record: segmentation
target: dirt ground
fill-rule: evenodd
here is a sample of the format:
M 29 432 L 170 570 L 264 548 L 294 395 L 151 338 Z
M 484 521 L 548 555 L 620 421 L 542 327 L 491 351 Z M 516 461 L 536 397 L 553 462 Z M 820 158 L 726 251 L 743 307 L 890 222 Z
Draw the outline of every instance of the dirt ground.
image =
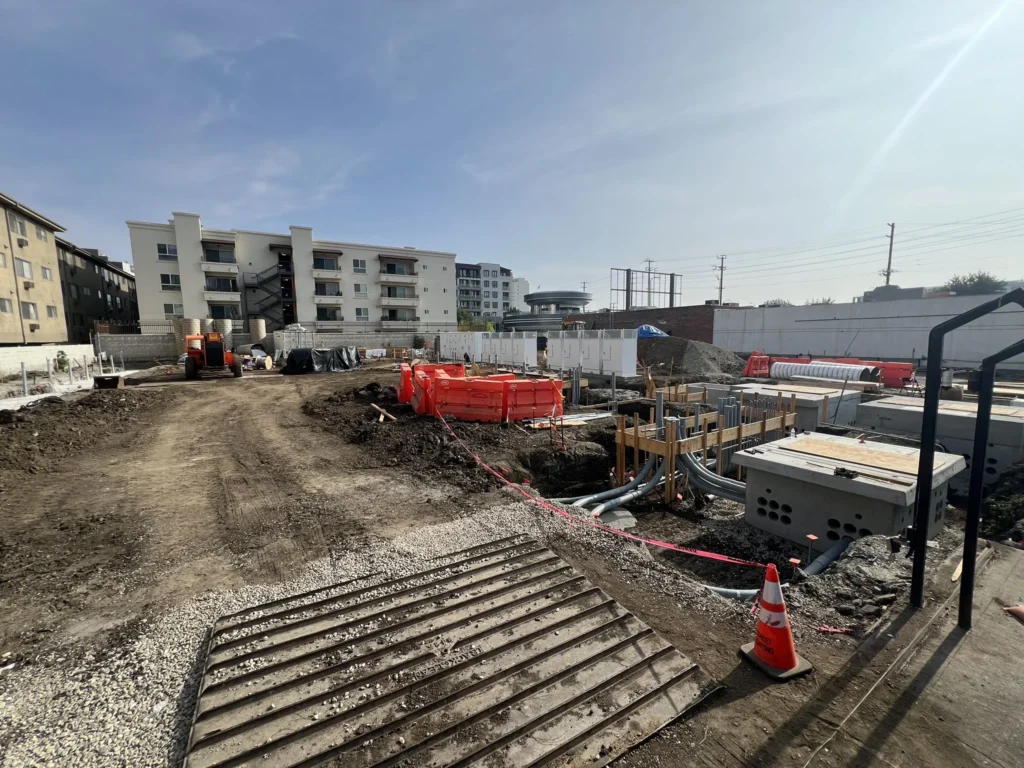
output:
M 137 625 L 208 590 L 285 580 L 331 552 L 357 550 L 367 539 L 389 539 L 426 524 L 457 519 L 508 501 L 500 482 L 479 470 L 437 421 L 418 419 L 386 389 L 398 382 L 391 370 L 362 370 L 338 375 L 288 377 L 271 374 L 194 382 L 159 376 L 125 392 L 99 393 L 67 405 L 43 405 L 39 412 L 0 427 L 7 448 L 0 469 L 0 646 L 6 660 L 29 663 L 45 651 L 82 644 L 99 649 L 125 642 Z M 790 598 L 799 649 L 817 665 L 813 675 L 778 687 L 737 658 L 737 646 L 753 639 L 753 620 L 744 608 L 707 611 L 671 592 L 648 589 L 645 580 L 584 550 L 568 546 L 557 552 L 689 656 L 725 687 L 701 709 L 615 762 L 620 766 L 803 765 L 823 727 L 838 720 L 824 711 L 854 704 L 871 680 L 900 649 L 889 640 L 917 631 L 927 616 L 905 610 L 906 568 L 878 545 L 863 544 L 845 566 L 858 587 L 846 596 L 838 582 L 795 586 Z M 458 424 L 455 432 L 515 482 L 528 478 L 540 491 L 582 492 L 605 482 L 609 426 L 595 424 L 570 434 L 564 451 L 552 451 L 548 432 Z M 735 539 L 737 508 L 638 512 L 641 535 L 710 548 L 730 547 L 734 556 L 764 557 L 763 542 L 756 536 Z M 695 579 L 736 587 L 756 586 L 757 574 L 685 560 L 655 549 L 652 562 Z M 972 758 L 936 728 L 933 758 L 912 764 L 974 764 Z M 953 532 L 930 557 L 936 585 L 948 592 L 956 536 Z M 851 626 L 866 640 L 816 632 L 819 624 Z M 379 424 L 371 401 L 394 413 L 399 423 Z M 823 753 L 821 765 L 852 764 Z M 883 686 L 877 696 L 895 698 L 900 691 Z M 849 603 L 850 613 L 838 613 L 835 606 Z

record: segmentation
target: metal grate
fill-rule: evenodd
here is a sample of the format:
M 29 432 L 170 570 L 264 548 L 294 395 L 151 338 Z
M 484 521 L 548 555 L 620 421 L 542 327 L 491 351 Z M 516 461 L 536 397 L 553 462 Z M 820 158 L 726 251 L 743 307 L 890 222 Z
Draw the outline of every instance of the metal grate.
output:
M 213 626 L 185 765 L 194 768 L 242 766 L 470 766 L 604 765 L 693 707 L 705 693 L 697 666 L 554 554 L 534 541 L 519 535 L 446 556 L 445 564 L 410 576 L 369 585 L 370 578 L 342 583 L 264 604 L 222 618 Z

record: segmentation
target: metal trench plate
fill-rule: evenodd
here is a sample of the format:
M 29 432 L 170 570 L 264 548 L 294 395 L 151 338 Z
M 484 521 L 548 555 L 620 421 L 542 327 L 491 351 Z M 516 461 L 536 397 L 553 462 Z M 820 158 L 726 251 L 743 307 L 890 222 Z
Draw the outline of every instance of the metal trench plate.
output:
M 359 579 L 260 605 L 222 618 L 213 626 L 185 764 L 192 768 L 243 766 L 470 766 L 601 766 L 669 723 L 700 701 L 707 687 L 696 665 L 546 548 L 521 535 L 445 556 L 446 565 L 376 585 Z

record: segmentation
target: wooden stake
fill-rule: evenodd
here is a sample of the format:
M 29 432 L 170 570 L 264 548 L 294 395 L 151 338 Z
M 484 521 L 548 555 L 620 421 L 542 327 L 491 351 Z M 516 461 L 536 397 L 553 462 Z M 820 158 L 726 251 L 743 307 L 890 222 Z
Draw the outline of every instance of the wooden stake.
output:
M 767 419 L 768 421 L 767 413 L 763 413 L 761 427 L 761 443 L 764 444 L 767 442 Z
M 782 394 L 780 390 L 777 394 L 776 411 L 778 416 L 784 414 Z
M 371 407 L 378 412 L 381 416 L 379 421 L 383 421 L 385 417 L 390 421 L 397 421 L 397 418 L 392 415 L 382 408 L 375 404 L 371 403 Z
M 829 397 L 826 393 L 823 397 L 822 412 L 823 410 L 822 416 L 820 420 L 821 423 L 827 423 L 829 420 Z
M 622 486 L 625 482 L 625 466 L 626 462 L 625 451 L 626 446 L 625 441 L 626 437 L 625 432 L 625 416 L 616 416 L 617 434 L 616 478 L 617 485 Z
M 675 434 L 676 430 L 674 421 L 669 421 L 666 426 L 666 455 L 665 460 L 666 464 L 665 485 L 665 503 L 670 504 L 674 498 L 675 456 L 674 457 L 675 439 Z
M 723 438 L 724 430 L 721 424 L 717 424 L 717 446 L 716 467 L 716 471 L 719 476 L 724 475 L 723 448 Z
M 674 357 L 670 359 L 670 366 L 669 377 L 671 380 L 672 374 L 673 376 L 674 364 Z
M 702 426 L 701 439 L 701 446 L 703 462 L 704 466 L 706 467 L 708 463 L 708 429 L 707 422 L 704 422 Z
M 639 420 L 638 415 L 634 411 L 633 418 L 634 452 L 634 477 L 639 476 L 640 468 L 640 460 L 639 437 L 640 433 L 639 428 Z
M 649 414 L 649 424 L 654 424 L 655 422 L 655 409 L 654 407 L 650 407 Z
M 708 399 L 708 389 L 706 385 L 703 388 L 703 395 L 702 402 L 707 403 Z
M 788 413 L 795 414 L 796 412 L 796 395 L 792 394 L 790 398 L 790 403 Z

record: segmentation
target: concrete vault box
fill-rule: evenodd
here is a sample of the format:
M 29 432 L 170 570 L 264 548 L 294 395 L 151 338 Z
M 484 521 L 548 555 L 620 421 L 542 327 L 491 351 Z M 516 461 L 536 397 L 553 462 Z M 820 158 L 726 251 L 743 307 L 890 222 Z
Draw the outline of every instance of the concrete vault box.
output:
M 994 483 L 1009 465 L 1024 458 L 1024 406 L 993 405 L 992 410 L 985 469 L 983 479 L 986 486 Z M 923 414 L 923 402 L 921 398 L 896 396 L 859 404 L 856 425 L 868 430 L 920 437 Z M 977 407 L 977 403 L 941 401 L 939 405 L 936 424 L 936 440 L 946 451 L 963 455 L 969 468 L 972 456 Z M 951 480 L 951 488 L 957 493 L 966 493 L 969 485 L 969 471 Z
M 794 542 L 806 544 L 808 533 L 819 537 L 814 548 L 820 551 L 848 536 L 855 539 L 871 535 L 897 536 L 912 523 L 919 450 L 907 447 L 876 443 L 861 443 L 857 440 L 815 433 L 807 433 L 736 453 L 732 461 L 747 469 L 745 520 L 753 526 Z M 966 467 L 965 459 L 961 455 L 936 453 L 932 490 L 932 508 L 926 538 L 933 539 L 944 525 L 947 489 L 950 479 Z
M 851 425 L 855 423 L 857 415 L 857 407 L 861 399 L 861 391 L 822 388 L 800 385 L 771 385 L 751 383 L 736 385 L 730 393 L 738 399 L 741 392 L 746 397 L 756 395 L 760 397 L 777 398 L 781 394 L 785 408 L 789 408 L 789 401 L 796 395 L 797 430 L 811 432 L 816 431 L 818 424 L 823 422 L 834 423 L 838 425 Z M 827 414 L 825 411 L 827 397 Z

